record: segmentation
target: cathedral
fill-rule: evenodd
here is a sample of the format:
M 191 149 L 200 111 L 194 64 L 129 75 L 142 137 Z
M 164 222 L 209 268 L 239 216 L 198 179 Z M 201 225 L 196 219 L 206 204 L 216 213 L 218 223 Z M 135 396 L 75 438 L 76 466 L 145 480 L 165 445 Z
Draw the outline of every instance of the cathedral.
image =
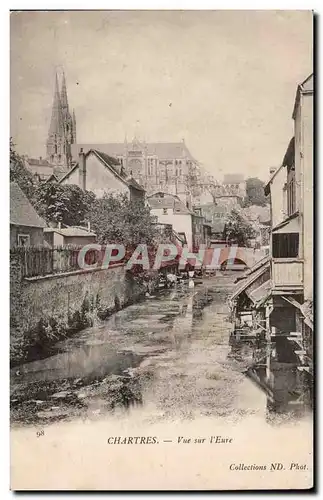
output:
M 55 79 L 53 103 L 50 123 L 46 145 L 46 158 L 24 158 L 26 167 L 36 175 L 40 181 L 54 180 L 59 182 L 68 171 L 78 162 L 81 147 L 85 153 L 91 149 L 107 154 L 117 160 L 125 174 L 134 178 L 146 191 L 148 195 L 158 192 L 163 192 L 179 196 L 183 200 L 191 199 L 195 205 L 202 205 L 212 201 L 218 204 L 235 205 L 245 196 L 245 183 L 243 177 L 238 175 L 226 175 L 223 183 L 216 182 L 203 172 L 199 163 L 191 154 L 184 140 L 177 142 L 147 142 L 134 137 L 130 142 L 126 139 L 122 142 L 116 143 L 94 144 L 78 144 L 76 136 L 76 122 L 74 110 L 70 113 L 65 75 L 64 71 L 59 81 L 57 74 Z
M 74 110 L 71 115 L 69 108 L 65 75 L 63 72 L 62 78 L 61 89 L 59 87 L 58 77 L 56 73 L 54 94 L 51 118 L 46 147 L 46 154 L 47 160 L 51 165 L 70 168 L 72 163 L 72 154 L 71 145 L 76 143 L 76 122 Z
M 59 169 L 63 173 L 70 169 L 77 162 L 80 148 L 85 152 L 91 149 L 95 149 L 117 159 L 126 174 L 130 175 L 145 188 L 148 193 L 159 191 L 165 191 L 174 194 L 186 194 L 191 191 L 190 186 L 194 185 L 199 175 L 199 165 L 188 149 L 184 140 L 177 142 L 168 142 L 147 143 L 136 138 L 130 141 L 125 140 L 120 143 L 92 144 L 77 144 L 76 133 L 76 122 L 74 110 L 71 115 L 69 108 L 65 75 L 63 72 L 61 88 L 56 74 L 52 112 L 46 147 L 46 162 L 54 167 L 54 173 Z
M 148 194 L 161 191 L 179 195 L 184 195 L 191 191 L 191 185 L 196 184 L 199 173 L 199 164 L 192 156 L 187 147 L 184 140 L 177 142 L 165 142 L 149 143 L 135 138 L 131 141 L 126 140 L 122 143 L 90 144 L 72 144 L 72 154 L 73 160 L 77 161 L 79 149 L 82 148 L 85 152 L 93 148 L 117 159 L 126 174 L 131 175 L 138 183 L 144 187 Z

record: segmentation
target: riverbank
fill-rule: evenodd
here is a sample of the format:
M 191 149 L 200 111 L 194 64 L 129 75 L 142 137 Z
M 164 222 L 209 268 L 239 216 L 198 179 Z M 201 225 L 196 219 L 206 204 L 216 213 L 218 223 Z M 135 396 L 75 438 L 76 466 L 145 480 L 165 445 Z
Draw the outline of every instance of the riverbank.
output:
M 11 372 L 12 400 L 11 409 L 13 421 L 24 423 L 41 422 L 49 422 L 66 418 L 95 413 L 99 409 L 103 412 L 121 406 L 126 407 L 133 402 L 139 405 L 152 379 L 156 382 L 156 377 L 164 358 L 175 361 L 176 357 L 184 356 L 193 336 L 198 335 L 200 340 L 209 343 L 212 336 L 204 322 L 208 318 L 212 318 L 210 307 L 216 299 L 217 318 L 226 318 L 226 310 L 219 315 L 228 284 L 222 290 L 217 280 L 209 279 L 192 289 L 184 284 L 170 290 L 161 290 L 151 297 L 117 312 L 105 321 L 97 321 L 96 324 L 55 345 L 56 353 L 48 358 L 28 363 L 15 368 Z M 228 333 L 225 331 L 222 341 L 227 348 Z M 209 376 L 215 380 L 216 376 Z
M 80 271 L 30 278 L 22 278 L 22 272 L 17 263 L 12 259 L 11 263 L 10 294 L 10 363 L 13 368 L 23 363 L 45 358 L 55 354 L 57 343 L 109 317 L 114 313 L 132 304 L 140 301 L 144 298 L 148 282 L 152 291 L 156 288 L 158 279 L 158 272 L 152 272 L 147 276 L 140 273 L 136 275 L 126 270 L 124 264 L 118 264 L 108 269 L 92 269 L 88 271 Z
M 259 488 L 279 485 L 279 476 L 271 471 L 230 473 L 231 464 L 268 464 L 274 461 L 288 463 L 306 459 L 308 469 L 301 474 L 293 470 L 284 477 L 284 488 L 311 485 L 312 419 L 310 413 L 296 420 L 287 415 L 268 416 L 268 401 L 265 393 L 244 374 L 245 364 L 233 355 L 228 344 L 230 329 L 227 300 L 235 277 L 225 275 L 207 280 L 193 289 L 184 286 L 162 291 L 113 315 L 105 321 L 79 333 L 60 344 L 61 352 L 49 358 L 20 366 L 19 376 L 13 371 L 11 376 L 12 454 L 12 484 L 17 487 L 38 488 L 87 489 L 138 489 L 163 488 L 163 484 L 175 489 L 237 489 L 245 486 Z M 117 437 L 151 437 L 152 444 L 110 444 Z M 233 441 L 226 444 L 210 444 L 210 436 L 221 436 Z M 32 457 L 25 457 L 22 451 L 27 446 L 33 447 Z M 289 446 L 281 447 L 281 442 L 288 442 Z M 187 441 L 178 443 L 180 437 Z M 193 444 L 196 438 L 201 444 Z

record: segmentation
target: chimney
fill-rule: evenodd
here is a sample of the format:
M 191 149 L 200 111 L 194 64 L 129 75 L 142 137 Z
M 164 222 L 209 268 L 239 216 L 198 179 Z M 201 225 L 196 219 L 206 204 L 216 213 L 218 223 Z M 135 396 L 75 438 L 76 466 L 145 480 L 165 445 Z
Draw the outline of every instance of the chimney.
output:
M 83 151 L 83 148 L 81 148 L 79 154 L 79 186 L 84 192 L 86 189 L 86 160 L 85 155 Z
M 192 197 L 190 192 L 186 192 L 186 205 L 189 210 L 192 210 Z
M 91 230 L 90 220 L 89 222 L 88 220 L 87 227 L 88 232 L 92 231 Z
M 60 231 L 61 227 L 61 223 L 59 220 L 58 224 L 58 228 Z

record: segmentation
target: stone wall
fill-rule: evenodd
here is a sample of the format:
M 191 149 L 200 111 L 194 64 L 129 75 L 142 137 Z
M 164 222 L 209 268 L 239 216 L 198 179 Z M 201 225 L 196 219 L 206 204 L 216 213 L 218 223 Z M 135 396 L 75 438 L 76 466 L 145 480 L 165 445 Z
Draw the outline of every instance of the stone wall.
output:
M 138 300 L 145 293 L 145 285 L 142 279 L 133 277 L 131 273 L 126 271 L 122 264 L 106 269 L 73 272 L 50 276 L 22 279 L 22 273 L 17 261 L 12 257 L 10 268 L 11 273 L 10 277 L 11 357 L 11 363 L 16 364 L 25 360 L 36 359 L 47 354 L 52 345 L 59 340 L 93 324 L 97 318 L 104 319 L 114 311 Z

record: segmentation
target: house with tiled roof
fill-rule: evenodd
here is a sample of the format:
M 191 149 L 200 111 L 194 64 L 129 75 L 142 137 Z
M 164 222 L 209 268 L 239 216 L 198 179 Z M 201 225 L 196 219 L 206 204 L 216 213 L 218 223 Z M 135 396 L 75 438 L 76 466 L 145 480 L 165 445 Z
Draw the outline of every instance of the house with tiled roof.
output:
M 30 202 L 17 183 L 13 182 L 10 185 L 10 247 L 21 246 L 34 246 L 43 245 L 44 241 L 44 233 L 43 231 L 46 226 L 46 222 L 40 217 Z
M 126 174 L 124 169 L 117 159 L 104 152 L 94 149 L 85 152 L 81 149 L 79 153 L 79 158 L 77 163 L 64 175 L 60 178 L 59 183 L 64 184 L 73 184 L 78 185 L 81 189 L 94 192 L 96 196 L 101 197 L 105 194 L 126 194 L 131 201 L 140 200 L 144 201 L 145 193 L 144 188 L 131 176 Z
M 46 181 L 53 175 L 54 171 L 54 165 L 50 163 L 47 159 L 41 157 L 35 158 L 30 157 L 26 156 L 23 156 L 23 160 L 25 168 L 29 171 L 40 181 Z
M 75 246 L 83 246 L 92 243 L 96 242 L 96 233 L 91 231 L 90 227 L 74 226 L 63 226 L 59 223 L 56 227 L 48 227 L 44 229 L 44 235 L 46 243 L 51 247 L 64 246 L 72 245 Z
M 204 237 L 203 228 L 204 218 L 199 214 L 194 212 L 190 207 L 189 202 L 185 203 L 181 200 L 179 196 L 159 191 L 147 197 L 147 201 L 150 208 L 151 215 L 156 217 L 158 223 L 163 224 L 171 224 L 174 231 L 176 231 L 184 242 L 189 248 L 193 248 L 193 246 L 198 246 L 205 241 L 203 241 Z
M 90 150 L 96 150 L 115 158 L 129 176 L 130 175 L 151 194 L 159 190 L 176 194 L 180 194 L 185 192 L 188 177 L 198 177 L 200 173 L 198 161 L 193 156 L 190 152 L 184 140 L 177 142 L 159 142 L 147 143 L 134 138 L 131 142 L 125 141 L 121 143 L 91 144 L 72 144 L 71 148 L 72 152 L 73 160 L 77 160 L 79 149 L 82 148 L 85 153 Z

